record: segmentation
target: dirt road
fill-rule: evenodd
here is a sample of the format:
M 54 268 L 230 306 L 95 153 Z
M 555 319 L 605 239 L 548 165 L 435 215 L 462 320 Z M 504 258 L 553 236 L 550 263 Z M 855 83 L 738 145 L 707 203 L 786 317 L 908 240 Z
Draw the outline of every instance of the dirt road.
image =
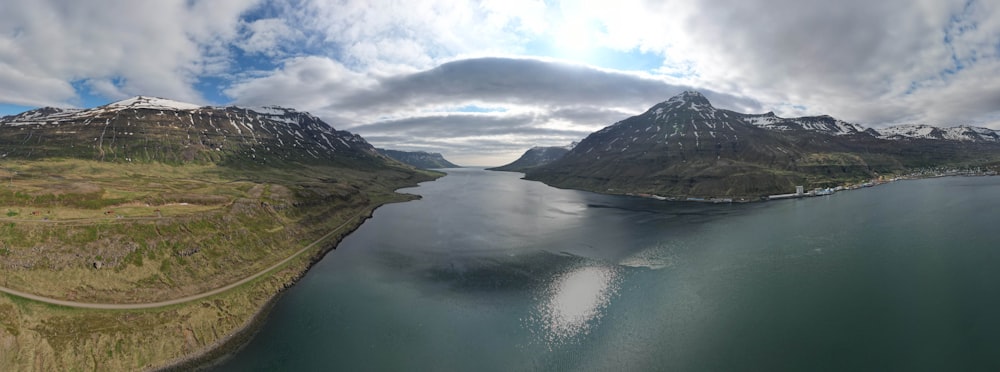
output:
M 0 286 L 0 292 L 36 301 L 54 305 L 78 308 L 114 310 L 128 310 L 157 308 L 181 304 L 202 299 L 222 293 L 258 278 L 283 265 L 319 244 L 342 229 L 366 212 L 361 212 L 343 223 L 326 234 L 279 262 L 252 275 L 238 281 L 222 287 L 198 294 L 170 300 L 147 303 L 125 304 L 90 303 L 63 300 L 36 295 L 7 288 Z

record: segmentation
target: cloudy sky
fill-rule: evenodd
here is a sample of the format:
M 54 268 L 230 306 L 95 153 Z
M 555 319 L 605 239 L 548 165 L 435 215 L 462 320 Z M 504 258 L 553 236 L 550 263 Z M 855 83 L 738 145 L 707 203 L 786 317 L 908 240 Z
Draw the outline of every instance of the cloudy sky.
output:
M 361 134 L 378 147 L 441 152 L 449 159 L 462 165 L 496 165 L 511 161 L 532 145 L 566 145 L 598 129 L 637 113 L 686 89 L 700 90 L 718 107 L 753 113 L 772 111 L 784 117 L 825 114 L 871 127 L 902 123 L 924 123 L 942 126 L 969 124 L 1000 129 L 1000 4 L 987 0 L 689 0 L 541 1 L 529 0 L 273 1 L 227 0 L 5 0 L 0 3 L 0 116 L 41 106 L 92 107 L 136 95 L 152 95 L 200 104 L 281 105 L 312 112 L 334 126 Z

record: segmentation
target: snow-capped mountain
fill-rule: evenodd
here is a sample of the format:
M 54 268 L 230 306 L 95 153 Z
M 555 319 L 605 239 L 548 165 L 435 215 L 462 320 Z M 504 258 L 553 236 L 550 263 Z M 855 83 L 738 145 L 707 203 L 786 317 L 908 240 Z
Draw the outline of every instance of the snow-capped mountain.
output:
M 923 139 L 975 142 L 1000 142 L 1000 131 L 979 127 L 968 126 L 938 127 L 921 124 L 904 124 L 875 129 L 869 129 L 859 124 L 845 122 L 826 115 L 794 118 L 783 118 L 776 116 L 772 111 L 764 114 L 743 114 L 743 122 L 765 129 L 784 131 L 806 130 L 835 135 L 848 135 L 866 133 L 882 139 L 893 140 Z
M 835 135 L 847 135 L 860 133 L 866 130 L 862 126 L 842 121 L 826 115 L 794 118 L 783 118 L 776 116 L 772 111 L 761 115 L 745 114 L 742 120 L 748 124 L 767 129 L 784 131 L 799 130 L 808 130 Z
M 964 126 L 946 127 L 942 128 L 928 125 L 918 124 L 904 124 L 885 128 L 877 129 L 878 137 L 885 139 L 895 140 L 912 139 L 929 139 L 958 141 L 981 142 L 1000 142 L 1000 131 L 985 128 L 969 126 Z
M 1000 131 L 980 127 L 968 126 L 938 127 L 921 124 L 904 124 L 875 129 L 868 129 L 861 125 L 842 121 L 826 115 L 795 118 L 783 118 L 776 116 L 772 111 L 764 114 L 746 114 L 742 117 L 744 122 L 762 128 L 783 131 L 806 130 L 835 135 L 848 135 L 866 133 L 882 139 L 893 140 L 923 139 L 975 142 L 1000 142 Z
M 117 161 L 213 162 L 240 161 L 263 162 L 289 160 L 324 161 L 380 157 L 371 145 L 358 135 L 337 130 L 311 114 L 281 107 L 210 107 L 152 97 L 138 96 L 90 109 L 63 109 L 46 107 L 0 118 L 0 156 L 26 157 L 55 156 L 81 157 Z
M 199 105 L 181 102 L 157 97 L 136 96 L 131 98 L 115 102 L 104 106 L 107 109 L 152 109 L 167 110 L 186 111 L 195 110 L 201 107 Z
M 558 187 L 579 188 L 603 192 L 632 192 L 679 196 L 751 197 L 793 191 L 795 185 L 826 187 L 852 180 L 869 179 L 879 174 L 897 173 L 908 169 L 989 162 L 994 157 L 1000 160 L 1000 143 L 996 139 L 997 132 L 982 128 L 960 127 L 942 129 L 933 127 L 905 126 L 874 130 L 826 116 L 782 118 L 770 113 L 754 115 L 716 108 L 700 93 L 687 91 L 652 107 L 644 113 L 622 120 L 591 134 L 560 159 L 526 172 L 526 178 L 542 181 Z

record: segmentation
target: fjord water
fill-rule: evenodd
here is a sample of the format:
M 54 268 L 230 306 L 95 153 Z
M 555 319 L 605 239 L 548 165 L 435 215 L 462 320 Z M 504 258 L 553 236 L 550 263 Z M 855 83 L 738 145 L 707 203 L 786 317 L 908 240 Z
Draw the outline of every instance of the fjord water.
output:
M 400 191 L 423 195 L 422 200 L 382 207 L 282 297 L 264 326 L 249 345 L 217 369 L 226 371 L 319 370 L 549 371 L 678 370 L 1000 370 L 1000 177 L 959 177 L 900 182 L 822 197 L 742 205 L 678 203 L 557 189 L 519 178 L 520 174 L 457 168 L 441 179 Z

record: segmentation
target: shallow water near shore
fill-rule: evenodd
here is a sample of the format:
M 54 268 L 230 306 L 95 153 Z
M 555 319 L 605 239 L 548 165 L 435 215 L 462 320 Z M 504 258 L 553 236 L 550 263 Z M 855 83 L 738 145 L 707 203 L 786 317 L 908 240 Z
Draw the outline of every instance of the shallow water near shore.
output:
M 422 200 L 384 206 L 284 294 L 256 338 L 215 371 L 328 370 L 426 370 L 445 371 L 574 370 L 1000 370 L 1000 243 L 1000 177 L 958 177 L 908 181 L 821 197 L 739 205 L 668 202 L 557 189 L 519 178 L 520 174 L 456 168 L 444 178 L 400 191 L 423 195 Z

